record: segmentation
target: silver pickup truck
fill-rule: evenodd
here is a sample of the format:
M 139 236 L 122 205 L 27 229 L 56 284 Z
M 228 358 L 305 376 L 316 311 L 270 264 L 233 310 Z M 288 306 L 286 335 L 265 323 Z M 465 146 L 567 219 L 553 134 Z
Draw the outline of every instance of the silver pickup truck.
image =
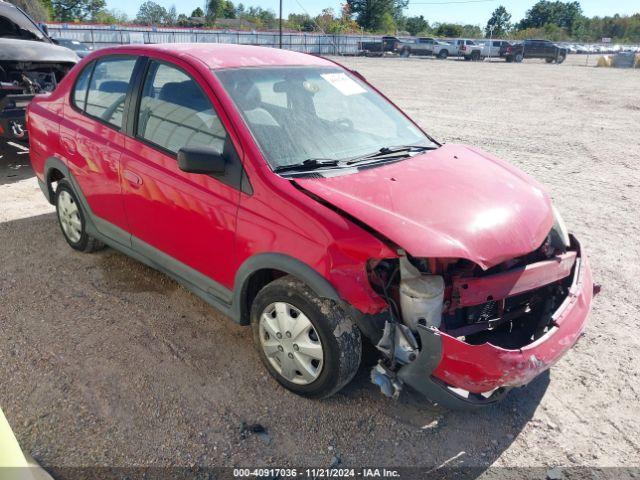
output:
M 433 49 L 433 55 L 441 59 L 445 59 L 451 56 L 458 56 L 458 46 L 452 43 L 447 42 L 442 40 L 438 40 L 434 42 Z

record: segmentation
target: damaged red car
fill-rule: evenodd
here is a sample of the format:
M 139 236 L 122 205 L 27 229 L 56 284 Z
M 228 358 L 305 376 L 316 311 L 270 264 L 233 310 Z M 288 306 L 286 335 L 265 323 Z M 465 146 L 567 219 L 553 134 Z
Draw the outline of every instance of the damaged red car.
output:
M 185 44 L 107 48 L 90 54 L 64 78 L 54 93 L 35 97 L 28 110 L 32 162 L 44 195 L 55 205 L 64 239 L 75 250 L 90 252 L 108 245 L 169 275 L 240 324 L 251 326 L 259 355 L 272 376 L 286 388 L 305 397 L 327 397 L 344 387 L 360 368 L 363 341 L 374 345 L 381 356 L 370 377 L 388 396 L 396 396 L 408 386 L 437 403 L 452 407 L 480 407 L 498 402 L 511 388 L 524 386 L 555 363 L 577 341 L 585 326 L 593 294 L 592 275 L 579 241 L 570 234 L 542 185 L 502 160 L 473 147 L 438 143 L 357 73 L 331 61 L 310 55 L 250 46 Z

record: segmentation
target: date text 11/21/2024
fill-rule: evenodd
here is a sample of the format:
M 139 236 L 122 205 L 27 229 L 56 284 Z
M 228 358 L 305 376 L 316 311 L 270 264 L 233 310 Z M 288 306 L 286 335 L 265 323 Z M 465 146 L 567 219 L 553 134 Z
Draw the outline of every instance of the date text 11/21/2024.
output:
M 315 479 L 320 478 L 401 478 L 399 470 L 383 468 L 363 468 L 359 469 L 351 468 L 306 468 L 302 469 L 288 468 L 257 468 L 253 469 L 247 468 L 234 468 L 232 477 L 241 479 L 246 478 L 311 478 Z

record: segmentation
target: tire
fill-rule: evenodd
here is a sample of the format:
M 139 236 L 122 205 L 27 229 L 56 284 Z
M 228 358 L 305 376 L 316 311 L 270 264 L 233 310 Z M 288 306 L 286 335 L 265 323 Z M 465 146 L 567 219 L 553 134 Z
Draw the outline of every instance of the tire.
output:
M 481 56 L 480 53 L 481 52 L 475 51 L 473 53 L 472 51 L 471 59 L 474 61 L 479 61 Z
M 58 220 L 63 236 L 71 248 L 80 251 L 88 253 L 102 249 L 105 245 L 100 241 L 87 233 L 85 215 L 77 198 L 70 184 L 65 180 L 61 180 L 58 184 L 55 197 L 56 212 Z
M 559 55 L 556 60 L 556 64 L 562 64 L 566 59 L 566 55 Z
M 512 63 L 514 61 L 513 57 L 509 56 L 505 57 L 506 62 L 508 63 Z
M 438 58 L 443 59 L 447 59 L 448 55 L 448 51 L 446 50 L 441 50 L 438 54 Z
M 325 398 L 334 394 L 351 381 L 359 368 L 362 352 L 362 342 L 361 335 L 352 318 L 333 301 L 319 297 L 303 282 L 292 276 L 285 276 L 270 283 L 260 290 L 251 307 L 251 322 L 255 346 L 262 361 L 271 375 L 285 388 L 299 395 L 310 398 Z
M 400 55 L 400 56 L 404 58 L 408 58 L 410 56 L 411 52 L 409 48 L 405 47 L 401 50 Z
M 545 62 L 548 64 L 550 64 L 554 62 L 556 60 L 553 58 L 545 58 Z
M 516 63 L 522 63 L 524 57 L 522 53 L 517 53 L 519 54 L 516 54 L 514 59 Z

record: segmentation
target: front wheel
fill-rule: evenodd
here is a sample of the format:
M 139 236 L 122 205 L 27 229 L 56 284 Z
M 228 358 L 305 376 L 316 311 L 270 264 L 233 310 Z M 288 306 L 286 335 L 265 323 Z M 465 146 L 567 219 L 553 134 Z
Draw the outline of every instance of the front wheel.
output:
M 251 307 L 251 319 L 254 341 L 261 359 L 269 372 L 282 386 L 299 395 L 311 398 L 325 398 L 335 393 L 351 381 L 360 364 L 362 348 L 361 335 L 354 322 L 335 302 L 319 297 L 304 283 L 292 276 L 285 276 L 266 285 L 257 295 Z
M 523 61 L 524 57 L 522 53 L 517 53 L 515 57 L 515 62 L 517 63 L 521 63 Z
M 566 59 L 566 55 L 561 55 L 557 57 L 556 63 L 559 64 L 563 63 Z
M 408 58 L 410 55 L 411 54 L 410 49 L 405 47 L 405 48 L 402 49 L 400 53 L 401 57 L 406 58 Z
M 438 58 L 443 59 L 447 59 L 448 55 L 448 51 L 447 50 L 443 50 L 439 52 L 438 57 Z

